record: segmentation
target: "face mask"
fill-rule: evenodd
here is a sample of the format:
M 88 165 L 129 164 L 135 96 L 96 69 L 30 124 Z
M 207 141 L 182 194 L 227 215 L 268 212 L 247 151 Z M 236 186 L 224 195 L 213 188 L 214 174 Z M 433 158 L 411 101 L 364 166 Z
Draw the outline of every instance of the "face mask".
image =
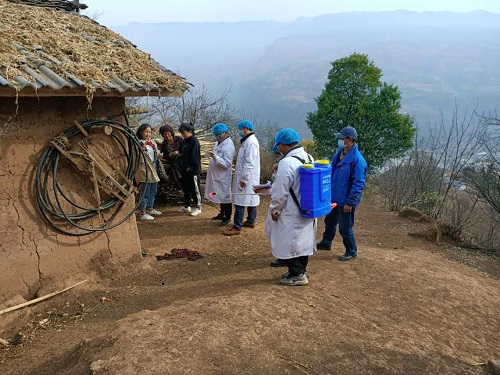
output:
M 338 147 L 344 148 L 345 146 L 345 144 L 343 140 L 342 139 L 338 139 Z
M 215 138 L 218 143 L 222 142 L 224 139 L 221 135 L 216 135 Z
M 239 137 L 242 138 L 244 137 L 244 133 L 241 131 L 239 131 L 238 134 Z

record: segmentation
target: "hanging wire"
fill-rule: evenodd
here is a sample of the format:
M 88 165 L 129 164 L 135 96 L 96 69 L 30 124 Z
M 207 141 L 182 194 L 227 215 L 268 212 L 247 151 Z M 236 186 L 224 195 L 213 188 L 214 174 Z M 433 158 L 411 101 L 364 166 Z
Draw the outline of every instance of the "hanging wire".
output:
M 45 220 L 58 231 L 71 236 L 82 236 L 97 232 L 102 232 L 114 228 L 126 221 L 137 209 L 144 193 L 142 192 L 134 208 L 118 221 L 114 221 L 125 203 L 126 195 L 120 199 L 112 194 L 106 202 L 101 202 L 100 196 L 96 196 L 97 207 L 84 207 L 82 203 L 75 203 L 63 189 L 58 180 L 58 173 L 61 157 L 66 157 L 52 144 L 42 153 L 36 174 L 35 191 L 36 199 L 40 212 Z M 148 156 L 144 153 L 137 137 L 129 126 L 125 112 L 103 119 L 94 119 L 79 124 L 90 135 L 93 128 L 109 126 L 113 129 L 110 135 L 119 146 L 126 158 L 126 167 L 123 173 L 129 181 L 133 181 L 141 161 L 146 165 Z M 52 140 L 61 148 L 67 150 L 72 139 L 84 135 L 77 126 L 73 126 Z M 88 225 L 84 222 L 97 216 L 99 217 L 99 227 L 93 219 Z M 125 124 L 113 120 L 122 115 L 125 119 Z M 126 180 L 122 178 L 117 178 L 119 184 L 126 184 Z M 103 213 L 107 213 L 110 217 L 103 219 Z M 146 168 L 146 182 L 148 177 L 148 168 Z M 85 143 L 80 143 L 83 147 L 85 151 Z M 94 161 L 90 160 L 92 167 Z

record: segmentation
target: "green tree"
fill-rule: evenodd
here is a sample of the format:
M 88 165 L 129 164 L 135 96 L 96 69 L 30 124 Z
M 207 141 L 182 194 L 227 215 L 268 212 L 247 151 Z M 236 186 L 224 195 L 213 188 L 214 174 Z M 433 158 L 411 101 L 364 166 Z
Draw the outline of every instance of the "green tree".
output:
M 303 146 L 305 151 L 309 154 L 315 159 L 319 159 L 319 156 L 316 150 L 314 140 L 304 139 L 301 142 L 302 146 Z
M 386 160 L 399 156 L 412 147 L 412 142 L 415 132 L 412 119 L 409 115 L 399 113 L 401 96 L 397 86 L 391 85 L 381 81 L 382 71 L 369 60 L 367 55 L 354 53 L 350 56 L 334 61 L 328 75 L 328 80 L 322 93 L 316 100 L 318 110 L 308 113 L 307 123 L 314 137 L 316 149 L 320 155 L 331 157 L 337 148 L 337 142 L 334 133 L 349 125 L 355 127 L 358 133 L 358 147 L 366 159 L 371 171 L 382 166 Z

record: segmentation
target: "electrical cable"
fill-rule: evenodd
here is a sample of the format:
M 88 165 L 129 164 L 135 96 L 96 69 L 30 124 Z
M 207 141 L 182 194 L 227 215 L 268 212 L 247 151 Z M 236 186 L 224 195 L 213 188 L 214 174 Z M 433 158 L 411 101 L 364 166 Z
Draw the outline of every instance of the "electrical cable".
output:
M 133 209 L 117 222 L 114 221 L 125 203 L 127 197 L 123 196 L 123 200 L 111 194 L 109 199 L 104 202 L 100 203 L 98 207 L 86 207 L 72 200 L 58 181 L 58 171 L 62 153 L 52 144 L 43 151 L 37 170 L 35 185 L 35 195 L 39 210 L 44 219 L 54 228 L 60 232 L 73 236 L 82 236 L 97 232 L 102 232 L 116 227 L 126 221 L 137 209 L 145 191 L 141 192 L 138 200 Z M 143 163 L 147 165 L 147 154 L 143 151 L 138 139 L 135 134 L 129 126 L 126 112 L 103 119 L 93 119 L 79 124 L 88 134 L 92 134 L 93 130 L 100 127 L 111 127 L 112 131 L 110 135 L 118 145 L 126 158 L 127 164 L 123 173 L 129 181 L 133 181 L 142 159 Z M 52 140 L 61 148 L 67 150 L 72 138 L 84 136 L 78 126 L 73 126 Z M 99 215 L 99 226 L 95 227 L 95 220 L 92 220 L 92 226 L 86 226 L 82 221 L 91 219 Z M 113 120 L 120 116 L 124 116 L 126 124 Z M 115 179 L 122 185 L 128 183 L 123 177 Z M 102 212 L 110 213 L 109 217 L 104 219 Z M 146 182 L 148 178 L 148 168 L 146 168 Z

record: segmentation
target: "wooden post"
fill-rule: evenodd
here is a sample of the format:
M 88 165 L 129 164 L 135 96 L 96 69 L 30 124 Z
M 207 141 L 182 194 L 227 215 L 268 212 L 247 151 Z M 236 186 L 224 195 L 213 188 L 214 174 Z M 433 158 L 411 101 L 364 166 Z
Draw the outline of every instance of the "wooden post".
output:
M 80 282 L 68 287 L 63 289 L 35 299 L 30 301 L 25 302 L 15 306 L 10 307 L 0 311 L 0 315 L 4 314 L 5 313 L 19 309 L 23 307 L 31 305 L 52 297 L 62 293 L 75 287 L 88 281 L 86 280 Z

